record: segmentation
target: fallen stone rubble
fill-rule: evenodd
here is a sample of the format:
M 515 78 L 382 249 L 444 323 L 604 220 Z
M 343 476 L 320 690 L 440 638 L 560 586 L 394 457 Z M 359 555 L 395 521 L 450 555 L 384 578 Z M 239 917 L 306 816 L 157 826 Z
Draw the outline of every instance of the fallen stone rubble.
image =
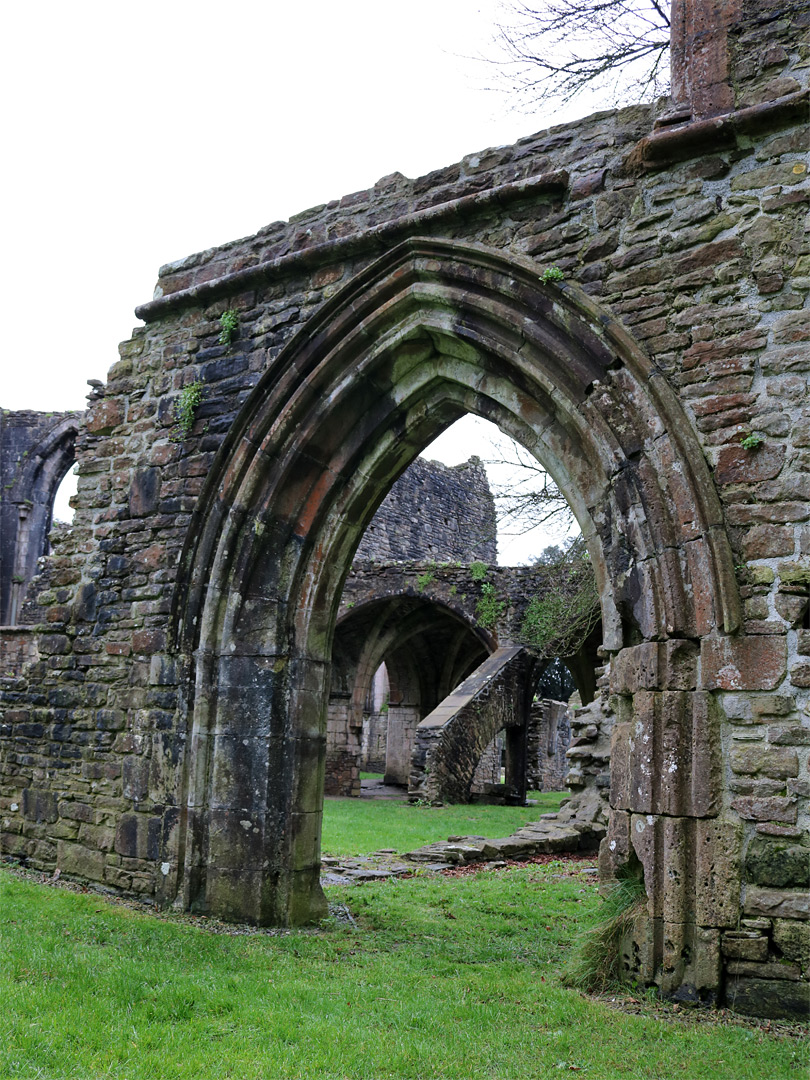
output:
M 365 882 L 410 874 L 418 867 L 422 871 L 439 871 L 462 865 L 526 859 L 542 854 L 584 851 L 595 851 L 606 832 L 601 801 L 586 806 L 583 800 L 572 800 L 557 813 L 544 814 L 539 820 L 522 827 L 510 836 L 492 839 L 479 836 L 451 836 L 447 840 L 434 842 L 399 856 L 393 849 L 383 849 L 365 856 L 343 858 L 323 856 L 321 883 L 327 885 Z

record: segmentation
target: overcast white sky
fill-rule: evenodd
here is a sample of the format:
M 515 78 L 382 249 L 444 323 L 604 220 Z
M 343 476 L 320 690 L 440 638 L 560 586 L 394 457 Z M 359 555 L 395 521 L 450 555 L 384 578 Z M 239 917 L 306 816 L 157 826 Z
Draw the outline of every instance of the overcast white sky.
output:
M 265 224 L 363 187 L 396 170 L 414 178 L 488 146 L 512 142 L 522 135 L 603 106 L 597 101 L 581 103 L 561 115 L 532 117 L 513 112 L 505 96 L 484 88 L 493 78 L 487 67 L 468 58 L 493 52 L 491 40 L 499 0 L 410 0 L 406 5 L 374 0 L 309 0 L 294 7 L 274 1 L 151 0 L 124 3 L 46 2 L 4 5 L 0 20 L 5 47 L 0 84 L 4 106 L 3 237 L 2 293 L 6 312 L 2 334 L 0 407 L 51 410 L 84 408 L 87 378 L 103 379 L 136 322 L 132 308 L 151 297 L 160 264 L 253 232 Z

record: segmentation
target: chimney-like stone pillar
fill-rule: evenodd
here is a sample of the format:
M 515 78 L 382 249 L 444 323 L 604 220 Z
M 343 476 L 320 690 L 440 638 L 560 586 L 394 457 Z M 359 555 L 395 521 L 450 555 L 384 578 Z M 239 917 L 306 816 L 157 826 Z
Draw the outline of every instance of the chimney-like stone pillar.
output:
M 671 0 L 671 85 L 672 107 L 667 118 L 670 123 L 689 119 L 698 120 L 730 112 L 734 107 L 733 89 L 730 83 L 728 30 L 741 16 L 742 0 Z

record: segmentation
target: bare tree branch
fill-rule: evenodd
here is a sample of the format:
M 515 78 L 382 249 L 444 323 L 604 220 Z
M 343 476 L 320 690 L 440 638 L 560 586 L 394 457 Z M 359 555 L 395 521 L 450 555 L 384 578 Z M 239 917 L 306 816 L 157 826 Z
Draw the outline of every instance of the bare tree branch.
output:
M 548 549 L 540 562 L 547 567 L 544 585 L 530 601 L 520 631 L 520 639 L 540 656 L 548 658 L 574 655 L 579 650 L 600 621 L 601 607 L 594 572 L 582 537 L 578 537 L 564 549 Z
M 491 484 L 499 525 L 507 535 L 522 535 L 542 525 L 553 524 L 560 532 L 567 532 L 574 523 L 573 515 L 565 498 L 556 485 L 536 459 L 520 445 L 509 440 L 503 440 L 493 445 L 493 451 L 499 455 L 484 462 L 489 465 L 507 466 L 510 475 L 507 481 Z
M 532 108 L 553 102 L 566 103 L 587 89 L 602 90 L 612 105 L 633 96 L 637 99 L 658 95 L 668 89 L 669 17 L 666 5 L 659 0 L 546 0 L 532 4 L 514 0 L 503 0 L 504 18 L 498 22 L 495 37 L 502 56 L 491 59 L 501 72 L 501 80 L 517 97 L 521 107 Z

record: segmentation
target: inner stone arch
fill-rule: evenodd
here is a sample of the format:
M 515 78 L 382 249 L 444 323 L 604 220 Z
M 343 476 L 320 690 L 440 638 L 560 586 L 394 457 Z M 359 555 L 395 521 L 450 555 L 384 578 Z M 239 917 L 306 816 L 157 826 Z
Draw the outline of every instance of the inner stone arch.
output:
M 719 628 L 731 632 L 739 622 L 738 601 L 720 506 L 702 453 L 682 408 L 663 377 L 621 325 L 573 285 L 545 285 L 533 263 L 473 245 L 416 238 L 387 253 L 323 306 L 273 363 L 249 398 L 219 454 L 189 531 L 175 604 L 174 642 L 194 673 L 188 704 L 191 733 L 180 826 L 167 842 L 163 897 L 229 917 L 265 923 L 300 923 L 317 919 L 325 908 L 318 881 L 326 699 L 335 620 L 343 583 L 363 530 L 394 480 L 433 437 L 466 411 L 487 417 L 537 456 L 567 497 L 591 552 L 602 600 L 605 651 L 613 657 L 615 692 L 624 701 L 618 753 L 632 753 L 631 729 L 643 688 L 622 659 L 631 649 L 648 649 L 657 690 L 670 691 L 662 733 L 651 742 L 649 813 L 678 821 L 688 836 L 718 812 L 711 786 L 690 790 L 661 779 L 663 746 L 681 754 L 680 731 L 693 733 L 687 748 L 714 762 L 717 745 L 707 695 L 694 692 L 694 642 Z M 693 912 L 694 873 L 657 884 L 649 874 L 650 966 L 660 966 L 661 945 L 656 927 L 664 904 Z M 603 868 L 608 875 L 630 849 L 618 823 Z M 685 957 L 696 923 L 689 916 L 681 924 Z M 619 783 L 613 805 L 622 810 L 627 798 Z
M 0 625 L 15 625 L 23 621 L 23 606 L 28 586 L 37 572 L 37 561 L 48 552 L 49 534 L 52 526 L 54 498 L 61 483 L 76 459 L 75 444 L 84 419 L 79 413 L 43 414 L 23 411 L 16 413 L 0 410 L 0 455 L 3 495 L 0 505 L 0 531 L 3 535 L 0 553 Z
M 479 628 L 474 621 L 426 597 L 406 593 L 379 597 L 349 608 L 344 597 L 334 636 L 327 720 L 327 755 L 325 793 L 329 795 L 359 794 L 359 780 L 347 775 L 347 768 L 359 760 L 363 718 L 376 673 L 382 663 L 386 666 L 389 688 L 385 782 L 407 787 L 415 725 L 456 687 L 494 648 L 491 635 Z M 346 747 L 353 732 L 356 746 L 351 762 L 344 760 Z

